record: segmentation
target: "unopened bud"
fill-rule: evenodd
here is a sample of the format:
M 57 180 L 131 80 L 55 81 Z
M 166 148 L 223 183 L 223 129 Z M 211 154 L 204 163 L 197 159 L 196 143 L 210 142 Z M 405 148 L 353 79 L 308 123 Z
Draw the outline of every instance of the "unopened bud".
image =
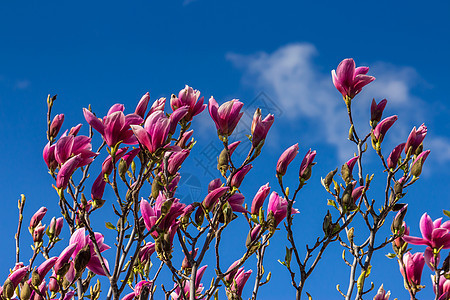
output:
M 203 208 L 200 206 L 199 206 L 195 214 L 195 222 L 198 227 L 202 225 L 204 220 L 204 215 Z
M 155 199 L 158 197 L 159 193 L 162 189 L 162 185 L 160 184 L 161 178 L 160 176 L 156 176 L 153 181 L 152 185 L 151 194 L 152 198 Z
M 10 279 L 7 279 L 4 284 L 3 287 L 3 296 L 8 299 L 11 298 L 14 294 L 14 289 L 15 291 L 14 285 Z
M 337 167 L 335 170 L 329 172 L 323 180 L 322 182 L 326 190 L 329 191 L 329 188 L 333 180 L 334 175 L 337 173 L 338 169 Z
M 25 281 L 22 287 L 20 294 L 20 299 L 23 300 L 29 300 L 31 296 L 31 290 L 27 282 Z
M 331 231 L 332 221 L 332 217 L 329 211 L 328 211 L 324 218 L 323 225 L 323 230 L 326 236 L 330 235 L 332 230 Z
M 225 174 L 225 173 L 228 169 L 228 154 L 226 149 L 223 149 L 220 154 L 218 160 L 217 169 L 222 173 L 220 174 Z
M 120 161 L 118 167 L 118 171 L 120 178 L 124 181 L 126 181 L 126 174 L 128 170 L 128 165 L 126 161 L 124 159 L 120 159 Z
M 40 286 L 41 280 L 40 276 L 37 271 L 33 271 L 32 273 L 31 280 L 31 284 L 36 287 Z

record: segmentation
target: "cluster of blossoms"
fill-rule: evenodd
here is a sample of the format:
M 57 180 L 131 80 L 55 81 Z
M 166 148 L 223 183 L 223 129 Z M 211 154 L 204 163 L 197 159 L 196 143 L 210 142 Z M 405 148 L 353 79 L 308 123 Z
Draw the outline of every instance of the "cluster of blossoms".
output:
M 396 115 L 382 118 L 388 100 L 372 101 L 370 108 L 370 131 L 363 140 L 358 137 L 351 115 L 351 102 L 375 77 L 368 75 L 369 67 L 356 67 L 354 59 L 344 59 L 332 73 L 332 82 L 342 95 L 348 110 L 350 122 L 349 140 L 357 144 L 358 152 L 341 166 L 341 183 L 334 179 L 338 167 L 322 180 L 322 185 L 334 199 L 327 202 L 339 212 L 336 220 L 328 210 L 323 222 L 323 237 L 318 238 L 313 247 L 307 246 L 306 260 L 301 260 L 293 235 L 293 216 L 300 211 L 293 207 L 297 194 L 311 177 L 317 152 L 311 149 L 307 150 L 298 166 L 298 185 L 292 196 L 283 180 L 300 149 L 298 143 L 287 148 L 280 156 L 275 169 L 280 191 L 275 191 L 268 183 L 260 187 L 247 206 L 241 186 L 253 167 L 252 163 L 260 154 L 275 117 L 270 114 L 263 118 L 261 109 L 255 111 L 249 131 L 249 152 L 241 164 L 236 164 L 235 149 L 245 147 L 242 141 L 228 142 L 243 115 L 243 103 L 236 99 L 220 104 L 211 96 L 207 105 L 199 92 L 188 86 L 170 98 L 170 113 L 165 112 L 166 97 L 158 99 L 150 106 L 149 92 L 142 96 L 133 113 L 125 114 L 124 104 L 113 104 L 103 118 L 98 118 L 91 109 L 83 109 L 84 118 L 92 130 L 89 136 L 80 135 L 81 123 L 58 136 L 64 122 L 64 114 L 59 114 L 48 120 L 47 143 L 43 151 L 43 158 L 54 181 L 63 218 L 53 218 L 47 228 L 41 223 L 47 212 L 47 207 L 40 208 L 30 220 L 29 230 L 33 240 L 33 256 L 27 266 L 20 262 L 17 254 L 17 263 L 0 289 L 0 300 L 40 300 L 84 298 L 93 276 L 103 276 L 111 283 L 106 299 L 141 300 L 153 299 L 159 274 L 165 265 L 172 274 L 173 286 L 169 291 L 162 286 L 166 299 L 188 300 L 217 298 L 219 287 L 223 284 L 223 292 L 229 300 L 241 300 L 245 285 L 251 276 L 256 277 L 252 299 L 256 299 L 258 288 L 270 280 L 270 272 L 263 283 L 264 269 L 262 263 L 265 249 L 284 220 L 289 244 L 284 261 L 279 261 L 288 269 L 299 300 L 306 280 L 314 269 L 328 245 L 338 239 L 345 250 L 354 256 L 353 268 L 361 267 L 361 275 L 357 280 L 353 269 L 347 295 L 341 292 L 348 299 L 357 283 L 357 300 L 369 291 L 364 291 L 364 280 L 370 273 L 372 252 L 391 242 L 407 289 L 413 299 L 422 288 L 421 279 L 425 263 L 434 272 L 433 285 L 437 300 L 450 300 L 450 255 L 439 268 L 442 249 L 450 249 L 450 221 L 434 220 L 424 213 L 420 222 L 422 238 L 411 236 L 404 220 L 408 205 L 398 202 L 407 193 L 403 190 L 418 180 L 430 151 L 422 149 L 427 130 L 425 125 L 414 127 L 405 142 L 397 145 L 385 160 L 382 151 L 383 142 L 388 132 L 398 119 Z M 209 182 L 207 193 L 201 202 L 184 203 L 175 196 L 181 177 L 180 170 L 195 145 L 190 122 L 207 108 L 224 148 L 217 159 L 217 168 L 221 176 Z M 362 178 L 363 145 L 370 142 L 381 160 L 388 177 L 385 200 L 378 214 L 374 209 L 374 201 L 370 204 L 367 195 L 372 177 Z M 249 226 L 243 256 L 228 267 L 226 272 L 221 272 L 218 248 L 222 232 L 239 215 L 243 215 Z M 106 221 L 107 228 L 117 231 L 115 262 L 106 260 L 103 252 L 109 249 L 102 234 L 93 230 L 89 217 L 107 201 L 104 197 L 107 186 L 111 188 L 118 202 L 111 205 L 118 220 L 116 225 Z M 214 239 L 216 244 L 216 275 L 208 288 L 202 281 L 208 267 L 203 260 Z M 376 232 L 385 223 L 388 212 L 398 211 L 391 225 L 393 236 L 380 247 L 374 245 Z M 359 213 L 369 228 L 371 236 L 360 246 L 354 238 L 356 229 L 348 226 Z M 108 153 L 90 189 L 90 200 L 83 193 L 89 170 L 105 148 Z M 58 256 L 50 257 L 49 253 L 58 241 L 65 220 L 72 235 L 68 244 Z M 172 258 L 178 240 L 184 258 L 179 269 Z M 390 294 L 381 285 L 373 300 L 389 300 Z M 246 270 L 244 264 L 254 254 L 257 260 L 257 271 Z M 100 281 L 89 290 L 91 300 L 100 299 Z M 97 151 L 92 150 L 93 130 L 101 136 L 102 142 Z M 424 252 L 410 253 L 407 244 L 426 245 Z M 161 263 L 159 269 L 150 277 L 153 253 Z M 146 198 L 139 195 L 147 181 L 151 188 Z M 46 259 L 37 267 L 32 267 L 39 253 Z M 320 249 L 313 264 L 307 263 L 316 249 Z M 50 116 L 55 98 L 47 99 Z M 300 280 L 291 262 L 293 256 L 299 270 Z M 44 246 L 44 234 L 48 235 L 48 244 Z M 122 187 L 127 190 L 125 197 L 121 196 Z M 342 238 L 342 232 L 346 232 L 347 242 Z M 359 170 L 358 176 L 353 175 L 355 167 Z M 24 202 L 19 202 L 19 209 L 23 209 Z

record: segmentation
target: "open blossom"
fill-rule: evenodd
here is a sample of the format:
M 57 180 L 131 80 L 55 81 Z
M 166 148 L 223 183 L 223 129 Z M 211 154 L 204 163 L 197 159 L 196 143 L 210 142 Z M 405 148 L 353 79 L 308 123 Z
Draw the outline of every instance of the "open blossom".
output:
M 50 142 L 44 147 L 43 154 L 44 161 L 46 162 L 47 166 L 50 170 L 55 170 L 58 166 L 60 167 L 67 161 L 72 157 L 80 155 L 80 167 L 89 164 L 98 153 L 92 152 L 91 138 L 84 136 L 64 135 L 54 144 L 50 146 Z
M 226 102 L 219 107 L 219 106 L 215 99 L 212 96 L 209 101 L 209 112 L 211 117 L 215 123 L 218 134 L 222 136 L 227 136 L 231 135 L 237 125 L 243 114 L 244 113 L 240 111 L 244 104 L 236 99 Z
M 340 62 L 336 70 L 332 70 L 332 77 L 333 83 L 342 95 L 344 97 L 354 98 L 362 89 L 366 85 L 375 80 L 375 77 L 367 75 L 369 68 L 367 67 L 361 67 L 355 68 L 355 61 L 351 58 L 347 58 Z
M 83 249 L 87 245 L 89 245 L 90 253 L 90 258 L 88 263 L 86 267 L 91 271 L 98 275 L 106 275 L 103 269 L 101 264 L 100 259 L 95 252 L 92 240 L 91 241 L 90 236 L 85 234 L 85 228 L 80 228 L 73 233 L 70 239 L 69 244 L 76 244 L 75 250 L 72 254 L 72 257 L 74 260 L 79 251 Z M 104 243 L 104 237 L 101 233 L 95 232 L 94 234 L 100 253 L 111 248 L 111 247 Z M 107 260 L 103 257 L 103 261 L 109 272 L 109 265 Z
M 297 154 L 299 148 L 298 143 L 294 145 L 285 150 L 280 157 L 277 163 L 276 170 L 278 175 L 284 176 L 286 173 L 288 165 L 290 164 Z
M 406 155 L 411 148 L 411 153 L 413 154 L 423 141 L 425 139 L 427 132 L 427 127 L 423 123 L 417 130 L 415 126 L 408 137 L 405 147 L 405 153 Z
M 433 222 L 430 217 L 427 213 L 424 213 L 420 220 L 420 229 L 422 236 L 422 238 L 407 235 L 403 236 L 403 240 L 410 244 L 419 245 L 426 245 L 434 249 L 446 249 L 450 248 L 450 221 L 447 221 L 441 224 L 442 218 L 437 219 Z
M 175 111 L 180 108 L 184 106 L 188 106 L 188 113 L 184 117 L 187 122 L 191 121 L 194 116 L 199 114 L 205 109 L 207 105 L 203 104 L 204 100 L 204 96 L 199 99 L 200 95 L 200 91 L 194 89 L 186 85 L 184 89 L 180 90 L 177 98 L 174 94 L 169 102 L 173 111 Z
M 272 114 L 268 114 L 262 121 L 261 114 L 261 110 L 258 108 L 255 112 L 253 119 L 251 128 L 252 140 L 252 145 L 253 147 L 257 147 L 260 143 L 261 141 L 265 140 L 266 137 L 268 132 L 274 121 L 274 117 Z
M 270 213 L 274 213 L 273 214 L 275 221 L 276 226 L 278 226 L 281 221 L 287 216 L 287 209 L 288 203 L 286 199 L 280 196 L 276 192 L 272 192 L 269 199 L 268 207 L 267 211 L 267 215 L 268 217 Z M 292 214 L 298 213 L 297 209 L 292 209 Z
M 136 125 L 130 125 L 140 144 L 141 144 L 151 153 L 155 153 L 158 149 L 164 146 L 169 132 L 170 126 L 170 120 L 166 116 L 163 111 L 158 110 L 152 113 L 146 120 L 143 127 Z
M 84 116 L 87 122 L 97 131 L 102 135 L 108 146 L 113 147 L 117 145 L 120 142 L 127 144 L 135 144 L 138 142 L 130 129 L 130 125 L 137 125 L 142 123 L 143 119 L 138 115 L 133 113 L 125 116 L 123 112 L 125 107 L 121 104 L 114 104 L 109 110 L 106 116 L 102 119 L 97 118 L 95 115 L 85 108 L 83 110 Z
M 158 226 L 160 230 L 165 231 L 169 230 L 176 222 L 176 220 L 179 216 L 183 214 L 183 211 L 186 205 L 179 202 L 179 199 L 175 198 L 170 199 L 166 199 L 164 195 L 160 193 L 152 207 L 149 202 L 144 199 L 141 200 L 141 213 L 147 230 L 151 230 L 151 228 L 155 225 L 157 220 L 161 217 L 163 211 L 170 207 L 166 213 L 162 220 Z M 150 233 L 155 237 L 159 235 L 156 230 Z
M 409 282 L 414 285 L 420 285 L 422 273 L 425 262 L 423 254 L 419 252 L 414 254 L 407 252 L 403 257 L 403 262 L 405 266 L 406 272 L 406 277 Z M 400 270 L 402 275 L 405 277 L 404 271 L 402 267 L 400 265 Z
M 236 299 L 236 296 L 240 298 L 242 294 L 243 289 L 252 272 L 252 270 L 245 272 L 243 267 L 242 267 L 240 268 L 239 268 L 235 275 L 231 285 L 230 286 L 227 290 L 227 295 L 228 299 L 233 300 L 231 299 Z

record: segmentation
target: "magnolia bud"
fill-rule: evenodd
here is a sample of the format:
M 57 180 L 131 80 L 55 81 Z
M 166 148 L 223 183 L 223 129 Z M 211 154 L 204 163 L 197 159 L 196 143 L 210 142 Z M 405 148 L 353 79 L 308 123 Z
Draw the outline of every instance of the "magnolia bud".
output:
M 9 279 L 7 279 L 4 284 L 3 287 L 3 296 L 8 299 L 10 299 L 14 294 L 15 287 L 14 286 L 13 282 Z
M 160 184 L 161 178 L 160 176 L 156 176 L 153 181 L 152 184 L 151 195 L 153 199 L 156 199 L 158 197 L 159 193 L 162 189 L 162 185 Z
M 25 281 L 22 287 L 20 294 L 20 299 L 23 300 L 29 300 L 31 296 L 31 290 L 27 282 Z

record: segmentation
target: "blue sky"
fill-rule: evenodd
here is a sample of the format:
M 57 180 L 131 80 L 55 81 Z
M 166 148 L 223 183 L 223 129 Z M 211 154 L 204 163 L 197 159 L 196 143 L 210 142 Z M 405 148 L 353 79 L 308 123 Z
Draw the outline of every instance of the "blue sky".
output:
M 318 151 L 312 178 L 296 205 L 302 213 L 295 217 L 299 242 L 312 242 L 321 231 L 321 222 L 326 211 L 326 194 L 320 186 L 320 178 L 352 156 L 354 150 L 345 138 L 348 130 L 343 102 L 331 82 L 330 72 L 344 58 L 353 57 L 357 64 L 371 66 L 370 74 L 378 78 L 359 95 L 354 108 L 360 130 L 368 130 L 369 105 L 372 98 L 389 100 L 384 116 L 396 114 L 400 117 L 385 142 L 388 149 L 405 140 L 412 127 L 426 122 L 429 132 L 424 146 L 431 151 L 421 180 L 411 188 L 405 200 L 409 205 L 407 220 L 413 234 L 418 235 L 418 221 L 425 210 L 435 219 L 442 216 L 442 208 L 449 209 L 447 186 L 450 166 L 450 102 L 448 90 L 450 59 L 449 3 L 444 1 L 375 2 L 353 1 L 339 2 L 285 1 L 242 1 L 180 0 L 176 1 L 136 1 L 80 2 L 74 3 L 55 1 L 21 3 L 13 2 L 0 4 L 0 135 L 4 144 L 0 151 L 3 166 L 0 178 L 2 208 L 0 230 L 4 246 L 0 251 L 0 268 L 4 274 L 13 261 L 17 200 L 22 192 L 28 196 L 25 223 L 41 205 L 49 206 L 48 225 L 51 215 L 57 215 L 56 197 L 41 154 L 45 141 L 46 96 L 50 93 L 59 95 L 54 112 L 66 114 L 65 128 L 84 122 L 81 108 L 91 104 L 98 115 L 103 115 L 113 103 L 123 103 L 130 113 L 140 97 L 149 90 L 152 99 L 176 93 L 187 84 L 201 91 L 207 100 L 212 94 L 219 103 L 238 97 L 247 105 L 247 112 L 264 103 L 263 114 L 274 112 L 276 119 L 265 146 L 265 154 L 255 164 L 247 179 L 247 186 L 243 191 L 249 202 L 259 187 L 267 182 L 278 192 L 273 170 L 279 155 L 286 148 L 299 141 L 301 157 L 310 147 Z M 207 112 L 195 120 L 194 128 L 199 141 L 186 166 L 185 175 L 193 179 L 180 188 L 180 193 L 192 193 L 191 185 L 198 187 L 204 197 L 206 184 L 213 178 L 198 165 L 208 147 L 220 146 L 220 142 L 210 138 L 215 130 Z M 340 248 L 330 249 L 306 288 L 316 299 L 337 299 L 336 283 L 346 286 L 347 269 L 340 257 Z M 261 299 L 275 299 L 275 295 L 292 298 L 293 290 L 288 283 L 288 274 L 275 260 L 284 257 L 284 232 L 280 232 L 266 259 L 267 269 L 276 274 L 272 283 L 263 287 Z M 406 297 L 396 263 L 383 256 L 391 249 L 387 248 L 375 257 L 375 273 L 369 278 L 377 287 L 382 283 L 399 299 Z M 368 154 L 367 170 L 379 171 L 375 155 Z M 422 282 L 429 287 L 422 297 L 431 293 L 430 271 L 425 268 Z M 377 189 L 372 187 L 370 196 L 376 199 Z M 24 230 L 23 242 L 31 240 Z M 297 178 L 292 169 L 292 185 Z M 102 220 L 98 220 L 99 230 L 103 230 Z M 235 242 L 237 238 L 230 234 L 229 241 Z M 384 176 L 377 172 L 379 184 Z M 23 244 L 24 258 L 28 250 Z

